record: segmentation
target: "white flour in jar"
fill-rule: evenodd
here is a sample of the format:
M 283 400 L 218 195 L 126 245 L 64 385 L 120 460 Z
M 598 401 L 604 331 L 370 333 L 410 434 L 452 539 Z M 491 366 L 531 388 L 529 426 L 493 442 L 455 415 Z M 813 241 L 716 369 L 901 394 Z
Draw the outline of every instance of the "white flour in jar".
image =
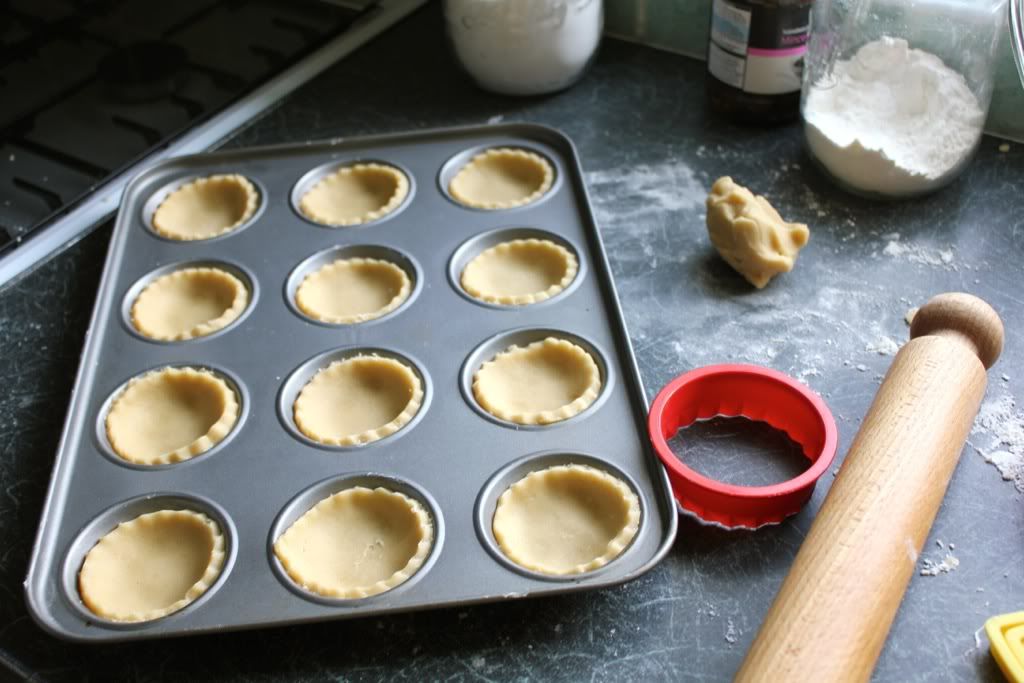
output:
M 562 89 L 573 83 L 587 65 L 599 43 L 603 26 L 603 0 L 446 0 L 444 8 L 449 36 L 459 60 L 474 79 L 485 88 L 505 94 L 532 95 Z
M 834 177 L 859 190 L 895 196 L 922 193 L 940 186 L 969 159 L 981 135 L 985 115 L 962 74 L 946 66 L 938 56 L 922 50 L 909 48 L 907 40 L 885 37 L 863 45 L 851 59 L 836 62 L 830 87 L 817 83 L 811 85 L 804 107 L 805 131 L 812 152 Z

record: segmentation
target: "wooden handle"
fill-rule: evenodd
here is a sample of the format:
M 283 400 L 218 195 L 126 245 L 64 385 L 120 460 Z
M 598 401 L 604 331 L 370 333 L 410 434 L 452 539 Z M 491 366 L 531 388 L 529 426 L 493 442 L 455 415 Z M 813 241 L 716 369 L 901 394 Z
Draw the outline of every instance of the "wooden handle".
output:
M 996 361 L 1002 349 L 1003 327 L 998 315 L 983 301 L 967 294 L 943 294 L 923 306 L 912 321 L 911 340 L 898 353 L 787 576 L 735 680 L 740 681 L 867 681 L 871 674 L 984 395 L 987 369 Z

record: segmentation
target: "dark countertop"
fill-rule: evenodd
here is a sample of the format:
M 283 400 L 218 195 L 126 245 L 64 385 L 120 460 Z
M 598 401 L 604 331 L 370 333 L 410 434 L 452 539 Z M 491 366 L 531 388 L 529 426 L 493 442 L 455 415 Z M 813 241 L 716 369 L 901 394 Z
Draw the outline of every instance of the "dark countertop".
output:
M 825 396 L 838 420 L 844 454 L 889 362 L 889 340 L 905 341 L 907 309 L 942 291 L 963 289 L 993 303 L 1006 322 L 1008 346 L 993 372 L 982 417 L 960 462 L 922 558 L 940 561 L 953 543 L 959 566 L 936 576 L 915 576 L 876 670 L 879 681 L 998 679 L 981 627 L 988 616 L 1024 608 L 1024 513 L 1020 493 L 979 452 L 1002 451 L 1024 463 L 1023 416 L 1013 397 L 1024 376 L 1024 302 L 1019 291 L 1024 242 L 1024 147 L 998 152 L 999 140 L 985 138 L 978 159 L 952 187 L 924 200 L 883 205 L 839 193 L 813 169 L 803 150 L 800 128 L 738 128 L 713 120 L 703 108 L 703 64 L 618 41 L 607 41 L 594 68 L 576 88 L 548 98 L 508 99 L 481 93 L 459 76 L 446 52 L 438 10 L 424 10 L 320 77 L 230 141 L 230 147 L 503 120 L 528 120 L 560 127 L 578 144 L 648 395 L 683 370 L 723 360 L 766 364 L 801 378 Z M 25 612 L 22 585 L 110 233 L 109 226 L 96 232 L 0 295 L 0 662 L 44 680 L 291 680 L 458 679 L 723 680 L 736 670 L 831 483 L 827 474 L 808 508 L 784 524 L 754 532 L 728 532 L 682 518 L 677 542 L 665 561 L 639 580 L 617 588 L 577 595 L 228 635 L 101 647 L 69 645 L 42 634 Z M 707 245 L 702 200 L 711 181 L 724 173 L 768 196 L 787 219 L 810 223 L 813 237 L 794 271 L 756 292 L 717 258 Z M 757 435 L 690 451 L 684 457 L 713 473 L 752 480 L 773 474 L 742 447 Z

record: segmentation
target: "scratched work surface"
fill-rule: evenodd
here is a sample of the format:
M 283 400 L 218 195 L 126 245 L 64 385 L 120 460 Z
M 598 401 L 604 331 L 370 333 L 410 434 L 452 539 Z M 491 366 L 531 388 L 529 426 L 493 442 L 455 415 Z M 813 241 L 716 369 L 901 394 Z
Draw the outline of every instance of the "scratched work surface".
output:
M 1017 465 L 1024 476 L 1024 416 L 1014 397 L 1024 394 L 1024 303 L 1020 290 L 1024 242 L 1024 147 L 999 152 L 999 141 L 989 138 L 964 178 L 940 195 L 912 203 L 872 204 L 842 194 L 817 175 L 802 151 L 799 128 L 740 129 L 714 121 L 702 109 L 702 64 L 618 41 L 606 43 L 592 72 L 575 89 L 546 99 L 506 99 L 481 93 L 454 74 L 435 7 L 414 17 L 303 89 L 229 143 L 238 146 L 501 120 L 541 122 L 564 129 L 577 142 L 649 397 L 678 372 L 717 361 L 745 361 L 768 365 L 799 377 L 824 395 L 836 415 L 844 453 L 906 328 L 906 310 L 943 290 L 965 290 L 985 297 L 1007 322 L 1008 348 L 993 372 L 981 419 L 965 451 L 920 563 L 932 576 L 915 576 L 877 669 L 879 681 L 935 681 L 998 677 L 979 628 L 990 615 L 1024 608 L 1024 505 L 1012 478 Z M 683 519 L 675 546 L 660 566 L 631 584 L 597 593 L 233 635 L 105 647 L 70 646 L 45 636 L 27 617 L 20 590 L 110 230 L 104 228 L 0 296 L 0 661 L 43 680 L 319 680 L 432 679 L 721 680 L 735 672 L 832 479 L 827 474 L 808 508 L 784 525 L 755 532 L 730 533 Z M 785 217 L 810 223 L 813 237 L 794 271 L 759 292 L 751 289 L 708 249 L 703 226 L 703 197 L 712 179 L 727 173 L 770 197 Z M 744 452 L 755 432 L 727 439 L 727 432 L 706 433 L 699 449 L 682 452 L 726 476 L 744 477 Z M 784 463 L 792 464 L 784 446 L 771 444 Z M 1011 481 L 983 456 L 997 459 Z

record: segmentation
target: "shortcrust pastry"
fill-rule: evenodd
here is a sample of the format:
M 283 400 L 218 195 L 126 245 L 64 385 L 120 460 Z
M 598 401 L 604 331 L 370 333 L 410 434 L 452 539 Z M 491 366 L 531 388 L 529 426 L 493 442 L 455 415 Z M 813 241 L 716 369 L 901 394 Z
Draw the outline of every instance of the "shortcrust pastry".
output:
M 431 550 L 434 534 L 430 516 L 419 502 L 403 494 L 383 488 L 355 487 L 343 490 L 319 502 L 291 525 L 274 544 L 274 552 L 288 575 L 297 585 L 322 596 L 345 599 L 363 598 L 388 591 L 408 580 L 423 564 Z
M 179 462 L 207 451 L 227 436 L 238 420 L 239 404 L 235 393 L 223 379 L 208 371 L 189 368 L 169 367 L 150 372 L 133 379 L 113 401 L 105 421 L 107 438 L 114 452 L 123 459 L 136 464 L 155 465 Z
M 294 404 L 294 421 L 299 430 L 309 438 L 326 445 L 347 446 L 370 443 L 398 431 L 412 419 L 420 408 L 424 396 L 420 379 L 410 367 L 395 359 L 373 355 L 360 355 L 332 363 L 316 373 L 300 392 Z
M 85 606 L 99 617 L 118 622 L 136 622 L 153 620 L 180 610 L 197 599 L 213 585 L 222 570 L 225 556 L 224 536 L 216 523 L 204 514 L 186 510 L 163 510 L 144 514 L 121 524 L 101 538 L 87 554 L 78 575 L 79 592 Z
M 296 291 L 295 302 L 299 309 L 314 319 L 333 324 L 354 324 L 378 318 L 396 309 L 410 296 L 411 280 L 402 268 L 386 260 L 356 257 L 336 260 L 320 268 L 306 277 Z
M 252 183 L 240 174 L 208 176 L 186 183 L 169 195 L 156 209 L 152 222 L 155 231 L 166 238 L 187 241 L 208 239 L 230 232 L 246 222 L 253 216 L 259 204 L 259 195 Z
M 562 421 L 582 412 L 594 402 L 600 393 L 602 382 L 600 371 L 592 356 L 581 347 L 563 339 L 549 337 L 522 347 L 512 346 L 481 365 L 474 375 L 473 392 L 478 403 L 487 411 L 500 419 L 520 424 L 547 424 Z
M 404 173 L 395 167 L 374 163 L 361 163 L 343 167 L 323 178 L 302 196 L 299 203 L 299 210 L 310 220 L 329 226 L 353 226 L 379 219 L 392 212 L 400 206 L 409 193 L 409 183 Z
M 520 149 L 508 148 L 493 148 L 475 155 L 466 166 L 459 170 L 449 184 L 449 192 L 456 201 L 474 208 L 494 210 L 514 208 L 534 202 L 549 191 L 554 181 L 554 172 L 550 163 L 540 155 Z
M 549 299 L 565 289 L 576 276 L 578 269 L 576 257 L 567 249 L 549 240 L 531 238 L 506 241 L 482 251 L 466 265 L 461 276 L 461 283 L 465 291 L 473 297 L 485 302 L 506 305 L 523 305 L 535 303 Z
M 159 277 L 145 287 L 134 302 L 131 311 L 131 323 L 143 336 L 162 341 L 180 341 L 208 335 L 225 327 L 237 319 L 246 308 L 249 298 L 248 290 L 239 278 L 221 269 L 212 266 L 181 269 Z
M 639 529 L 641 513 L 639 499 L 628 485 L 616 477 L 593 467 L 573 464 L 552 467 L 531 473 L 508 488 L 498 499 L 492 523 L 493 534 L 502 552 L 513 562 L 529 570 L 552 575 L 578 574 L 600 568 L 619 556 L 630 543 Z

